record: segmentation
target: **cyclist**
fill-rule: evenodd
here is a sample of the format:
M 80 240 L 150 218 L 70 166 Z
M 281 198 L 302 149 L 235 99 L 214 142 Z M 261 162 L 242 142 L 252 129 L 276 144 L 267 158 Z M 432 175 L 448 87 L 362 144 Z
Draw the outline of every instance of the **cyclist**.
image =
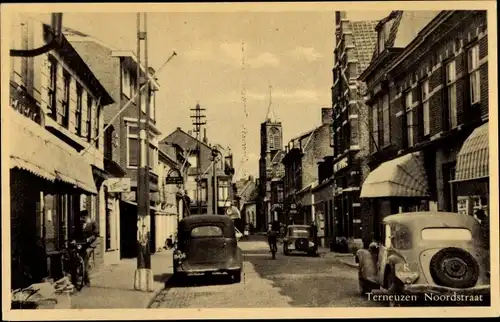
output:
M 86 285 L 90 285 L 90 280 L 88 272 L 89 270 L 89 260 L 94 247 L 97 241 L 98 233 L 97 225 L 95 221 L 91 219 L 87 211 L 85 210 L 80 213 L 80 222 L 81 226 L 76 230 L 75 239 L 81 241 L 86 242 L 83 250 L 84 254 L 83 258 L 85 263 L 85 270 L 84 279 Z
M 279 232 L 279 225 L 277 221 L 269 222 L 267 234 L 268 236 L 268 241 L 270 249 L 270 252 L 273 252 L 273 246 L 276 251 L 277 249 L 277 236 Z

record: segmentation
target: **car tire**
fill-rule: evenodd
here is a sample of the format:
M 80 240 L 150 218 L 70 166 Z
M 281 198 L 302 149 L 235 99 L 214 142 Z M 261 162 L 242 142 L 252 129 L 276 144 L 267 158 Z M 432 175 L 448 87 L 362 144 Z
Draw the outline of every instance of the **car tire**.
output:
M 457 288 L 467 288 L 475 286 L 479 277 L 479 266 L 477 260 L 468 252 L 462 249 L 454 247 L 449 247 L 440 250 L 433 256 L 430 262 L 430 268 L 431 276 L 438 285 Z M 462 271 L 462 275 L 460 275 L 460 270 Z M 457 276 L 450 276 L 455 274 Z
M 288 256 L 289 255 L 289 251 L 287 246 L 286 248 L 285 244 L 283 247 L 283 251 L 284 255 Z

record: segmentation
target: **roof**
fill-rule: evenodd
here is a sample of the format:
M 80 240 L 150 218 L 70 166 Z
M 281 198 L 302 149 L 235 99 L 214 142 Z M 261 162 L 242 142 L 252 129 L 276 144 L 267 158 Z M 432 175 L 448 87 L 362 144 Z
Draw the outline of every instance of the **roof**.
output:
M 356 56 L 358 60 L 357 69 L 358 76 L 363 71 L 364 71 L 371 61 L 374 49 L 377 43 L 377 32 L 374 30 L 378 22 L 376 19 L 372 21 L 349 21 L 350 28 L 352 31 L 354 46 L 355 46 L 354 51 Z
M 393 11 L 385 18 L 380 21 L 377 27 L 378 29 L 385 23 L 387 23 L 390 30 L 385 44 L 385 48 L 403 48 L 409 45 L 412 40 L 415 39 L 419 32 L 441 12 L 439 11 L 400 11 Z M 378 54 L 377 46 L 373 50 L 372 58 L 375 59 Z
M 401 213 L 387 216 L 383 220 L 384 223 L 393 223 L 397 222 L 410 224 L 408 223 L 416 224 L 421 227 L 472 227 L 478 224 L 477 220 L 473 217 L 468 215 L 463 215 L 456 213 L 446 212 L 431 211 L 427 212 L 419 212 Z
M 178 145 L 186 151 L 188 151 L 196 148 L 196 143 L 199 142 L 201 146 L 204 146 L 209 149 L 213 149 L 201 140 L 197 140 L 196 138 L 182 130 L 179 126 L 175 131 L 171 133 L 162 139 L 159 143 L 173 143 Z M 180 134 L 184 139 L 180 138 L 177 134 Z
M 233 223 L 232 219 L 225 215 L 224 215 L 202 214 L 204 215 L 193 215 L 183 218 L 180 223 L 184 224 L 185 225 L 189 225 L 197 223 L 205 223 L 218 222 L 229 223 Z

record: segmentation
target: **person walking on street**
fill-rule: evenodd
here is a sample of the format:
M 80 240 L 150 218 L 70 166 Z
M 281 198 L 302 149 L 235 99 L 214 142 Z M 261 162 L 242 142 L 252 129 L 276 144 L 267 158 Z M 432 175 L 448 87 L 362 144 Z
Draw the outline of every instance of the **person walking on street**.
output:
M 83 260 L 84 258 L 85 270 L 84 279 L 86 285 L 90 285 L 89 270 L 89 261 L 91 254 L 97 243 L 98 231 L 96 222 L 90 218 L 89 213 L 85 210 L 80 213 L 80 227 L 76 230 L 74 239 L 85 243 L 84 249 L 84 253 Z

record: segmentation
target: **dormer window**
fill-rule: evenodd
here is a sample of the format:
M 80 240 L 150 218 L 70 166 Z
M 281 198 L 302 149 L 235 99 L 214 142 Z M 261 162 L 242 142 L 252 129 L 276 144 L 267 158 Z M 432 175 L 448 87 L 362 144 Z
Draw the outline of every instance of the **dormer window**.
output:
M 382 53 L 385 48 L 386 37 L 385 30 L 385 25 L 381 27 L 378 33 L 378 52 L 379 54 Z

